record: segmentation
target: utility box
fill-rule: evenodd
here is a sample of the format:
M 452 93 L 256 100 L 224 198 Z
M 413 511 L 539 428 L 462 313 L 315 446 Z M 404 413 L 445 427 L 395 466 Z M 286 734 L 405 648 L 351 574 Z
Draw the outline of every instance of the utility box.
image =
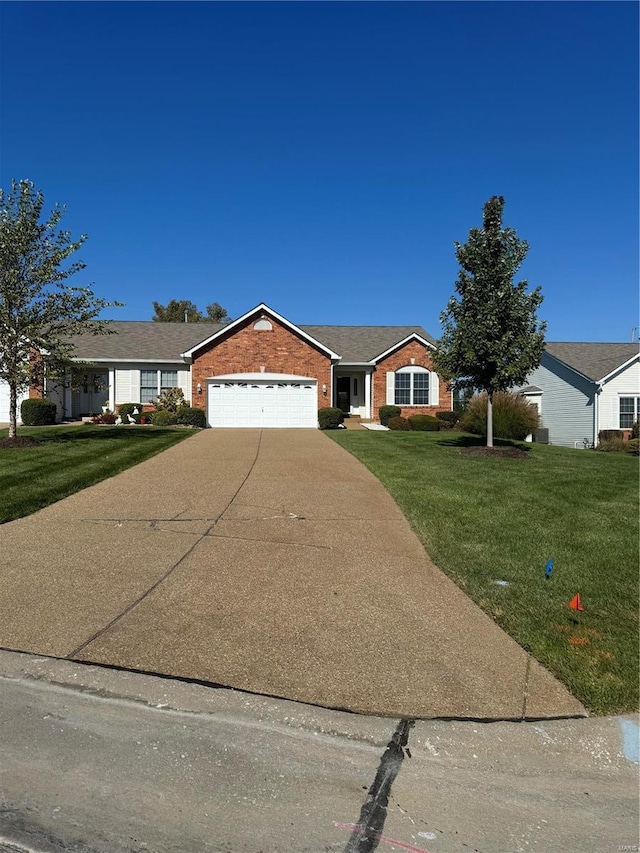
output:
M 534 440 L 536 443 L 549 444 L 549 428 L 539 428 L 534 435 Z

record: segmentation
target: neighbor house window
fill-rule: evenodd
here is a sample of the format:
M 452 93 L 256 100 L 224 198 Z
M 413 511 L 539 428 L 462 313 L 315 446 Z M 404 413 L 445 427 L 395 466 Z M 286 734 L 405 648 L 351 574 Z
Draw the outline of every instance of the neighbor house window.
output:
M 178 370 L 141 370 L 140 393 L 140 402 L 143 404 L 153 403 L 158 395 L 164 390 L 178 387 Z
M 415 405 L 429 405 L 429 371 L 425 368 L 417 366 L 407 366 L 399 369 L 395 374 L 395 404 L 400 406 Z
M 620 397 L 619 424 L 619 429 L 631 429 L 634 422 L 640 417 L 640 397 L 630 397 Z

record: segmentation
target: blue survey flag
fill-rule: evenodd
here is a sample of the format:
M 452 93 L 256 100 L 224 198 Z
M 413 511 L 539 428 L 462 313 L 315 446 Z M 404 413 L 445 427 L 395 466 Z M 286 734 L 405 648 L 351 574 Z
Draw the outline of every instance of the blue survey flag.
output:
M 546 565 L 545 574 L 546 579 L 549 579 L 551 575 L 553 567 L 553 558 L 549 559 Z

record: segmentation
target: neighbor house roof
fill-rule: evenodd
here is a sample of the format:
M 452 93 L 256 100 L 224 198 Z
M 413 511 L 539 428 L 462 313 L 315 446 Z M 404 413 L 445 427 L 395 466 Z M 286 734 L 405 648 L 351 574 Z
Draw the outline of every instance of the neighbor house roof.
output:
M 111 321 L 106 325 L 112 333 L 105 335 L 78 335 L 70 338 L 75 347 L 74 357 L 88 361 L 116 360 L 121 361 L 181 361 L 181 354 L 190 350 L 222 329 L 226 324 L 208 322 L 194 323 L 168 323 L 148 321 Z M 421 326 L 315 326 L 301 325 L 296 328 L 339 355 L 344 362 L 368 362 L 414 333 L 435 345 L 435 341 Z
M 546 351 L 552 356 L 593 381 L 598 381 L 604 378 L 639 354 L 638 343 L 607 343 L 547 342 L 545 346 Z

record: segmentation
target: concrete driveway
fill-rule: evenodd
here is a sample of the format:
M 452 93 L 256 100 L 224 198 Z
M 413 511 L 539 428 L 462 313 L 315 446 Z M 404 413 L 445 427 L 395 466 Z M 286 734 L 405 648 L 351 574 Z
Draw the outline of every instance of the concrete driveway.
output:
M 320 432 L 311 430 L 206 430 L 154 458 L 29 517 L 0 527 L 0 647 L 186 678 L 331 707 L 378 715 L 496 719 L 514 719 L 582 715 L 585 710 L 565 688 L 511 639 L 434 566 L 393 500 L 368 470 Z

